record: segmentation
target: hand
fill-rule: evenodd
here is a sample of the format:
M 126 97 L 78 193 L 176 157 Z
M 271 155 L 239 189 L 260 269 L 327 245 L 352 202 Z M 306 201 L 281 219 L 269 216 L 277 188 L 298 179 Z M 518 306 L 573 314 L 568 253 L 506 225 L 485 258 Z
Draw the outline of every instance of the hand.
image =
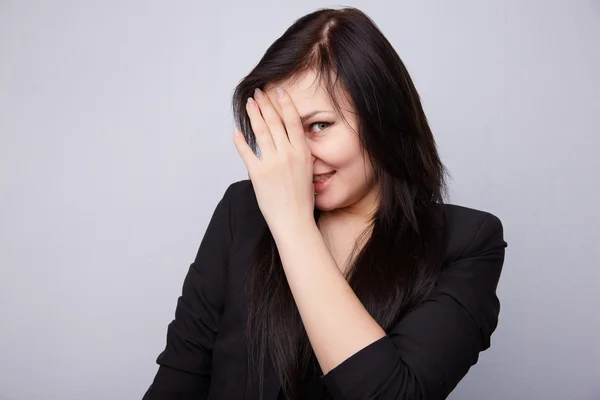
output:
M 273 234 L 294 228 L 300 224 L 307 222 L 313 222 L 314 196 L 312 156 L 306 142 L 303 126 L 296 108 L 288 94 L 279 88 L 276 97 L 282 111 L 282 119 L 267 95 L 259 90 L 255 91 L 255 100 L 249 97 L 246 108 L 260 150 L 261 158 L 257 157 L 238 130 L 234 133 L 234 142 L 237 150 L 248 170 L 261 212 Z

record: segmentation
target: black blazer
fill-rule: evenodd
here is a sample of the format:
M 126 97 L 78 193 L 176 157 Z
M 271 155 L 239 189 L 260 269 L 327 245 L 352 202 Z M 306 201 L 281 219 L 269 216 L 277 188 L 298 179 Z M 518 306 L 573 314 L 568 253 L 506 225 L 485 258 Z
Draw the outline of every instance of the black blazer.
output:
M 503 238 L 503 226 L 497 217 L 489 213 L 455 205 L 445 204 L 447 241 L 445 256 L 438 283 L 427 300 L 410 312 L 384 337 L 362 349 L 325 375 L 319 378 L 335 399 L 444 399 L 477 361 L 479 353 L 490 346 L 490 338 L 497 325 L 500 306 L 496 290 L 504 259 L 506 243 Z M 230 184 L 214 211 L 196 256 L 183 283 L 182 296 L 178 299 L 174 320 L 168 325 L 166 347 L 156 360 L 160 367 L 143 400 L 201 399 L 258 399 L 258 387 L 247 382 L 255 370 L 247 370 L 247 356 L 243 333 L 247 313 L 243 290 L 250 252 L 266 222 L 261 215 L 250 179 Z M 275 400 L 281 388 L 273 365 L 266 357 L 264 400 Z

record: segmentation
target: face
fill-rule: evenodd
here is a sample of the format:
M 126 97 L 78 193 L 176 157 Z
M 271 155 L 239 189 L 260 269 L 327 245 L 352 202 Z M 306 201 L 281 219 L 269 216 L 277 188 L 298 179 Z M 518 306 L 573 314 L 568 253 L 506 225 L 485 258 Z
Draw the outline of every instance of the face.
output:
M 347 124 L 335 111 L 324 88 L 315 80 L 316 75 L 312 72 L 304 75 L 292 83 L 287 81 L 276 84 L 268 84 L 264 89 L 281 117 L 281 111 L 276 100 L 275 89 L 280 85 L 292 99 L 301 118 L 306 117 L 303 121 L 304 130 L 308 145 L 313 157 L 313 175 L 335 172 L 324 184 L 316 184 L 315 206 L 324 212 L 364 217 L 369 216 L 374 210 L 377 191 L 373 170 L 367 158 L 367 154 L 362 155 L 357 134 L 358 122 L 353 109 L 343 96 L 336 97 L 343 111 Z

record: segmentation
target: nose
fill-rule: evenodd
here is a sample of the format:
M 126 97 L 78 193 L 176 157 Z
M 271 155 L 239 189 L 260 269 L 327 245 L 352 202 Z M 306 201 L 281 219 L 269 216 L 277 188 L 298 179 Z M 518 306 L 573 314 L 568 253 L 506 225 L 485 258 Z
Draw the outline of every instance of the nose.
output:
M 317 158 L 318 157 L 314 156 L 314 151 L 313 144 L 309 138 L 307 136 L 306 138 L 306 142 L 310 152 L 311 152 L 312 160 L 313 164 L 316 160 Z

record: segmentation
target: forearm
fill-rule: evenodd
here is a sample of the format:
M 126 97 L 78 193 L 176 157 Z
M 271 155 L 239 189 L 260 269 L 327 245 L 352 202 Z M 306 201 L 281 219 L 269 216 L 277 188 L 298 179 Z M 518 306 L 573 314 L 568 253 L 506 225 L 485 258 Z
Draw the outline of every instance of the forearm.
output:
M 312 346 L 324 374 L 337 366 L 354 354 L 368 345 L 385 336 L 385 332 L 371 316 L 349 286 L 329 251 L 323 238 L 314 221 L 307 221 L 274 236 L 288 282 Z

